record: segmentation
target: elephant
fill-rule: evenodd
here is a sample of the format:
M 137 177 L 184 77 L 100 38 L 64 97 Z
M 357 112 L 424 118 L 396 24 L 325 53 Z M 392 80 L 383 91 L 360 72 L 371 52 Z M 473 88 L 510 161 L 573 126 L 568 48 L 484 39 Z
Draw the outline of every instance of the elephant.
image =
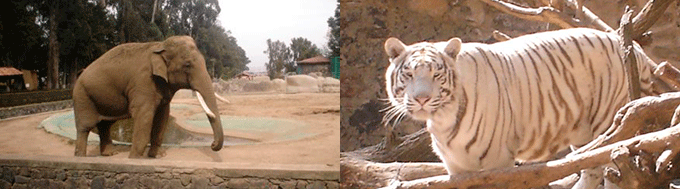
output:
M 204 58 L 197 48 L 194 39 L 188 36 L 172 36 L 163 41 L 143 43 L 128 43 L 119 45 L 109 50 L 85 68 L 77 79 L 73 91 L 74 110 L 76 126 L 75 156 L 85 156 L 88 136 L 91 130 L 96 127 L 100 137 L 100 151 L 102 156 L 109 156 L 116 153 L 112 148 L 112 140 L 110 136 L 110 127 L 116 120 L 133 118 L 133 128 L 132 143 L 129 158 L 142 158 L 148 143 L 150 145 L 147 156 L 152 158 L 158 155 L 169 116 L 170 102 L 177 90 L 182 89 L 190 89 L 194 91 L 211 124 L 214 136 L 214 140 L 210 148 L 214 151 L 219 151 L 223 144 L 223 132 L 217 106 L 216 98 L 225 101 L 213 91 L 211 79 L 207 71 Z

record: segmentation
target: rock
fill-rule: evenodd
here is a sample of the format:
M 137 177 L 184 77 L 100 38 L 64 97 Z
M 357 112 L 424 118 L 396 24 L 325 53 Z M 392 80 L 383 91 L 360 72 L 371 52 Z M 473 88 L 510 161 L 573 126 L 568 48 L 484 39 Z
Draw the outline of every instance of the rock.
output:
M 210 178 L 210 183 L 211 181 L 212 185 L 217 186 L 224 182 L 224 178 L 223 180 L 222 178 L 218 176 L 214 176 Z
M 165 182 L 162 188 L 165 189 L 184 189 L 184 188 L 180 180 L 178 179 L 172 179 L 172 180 Z
M 63 170 L 58 170 L 60 171 L 56 171 L 56 180 L 61 181 L 65 181 L 67 179 L 67 175 L 65 171 Z
M 263 179 L 255 179 L 250 181 L 249 188 L 275 188 L 274 185 L 267 180 Z
M 43 175 L 41 171 L 37 169 L 34 168 L 29 170 L 29 174 L 32 179 L 39 179 L 43 178 Z
M 19 174 L 17 175 L 26 176 L 30 176 L 30 174 L 29 169 L 25 167 L 21 167 L 20 169 L 19 167 Z
M 121 188 L 140 188 L 139 181 L 140 180 L 136 177 L 132 177 L 128 179 L 122 182 L 124 183 L 121 186 Z
M 271 81 L 262 81 L 258 82 L 250 82 L 246 83 L 243 87 L 243 92 L 262 92 L 269 91 L 274 89 L 273 84 Z
M 243 178 L 236 178 L 232 179 L 229 179 L 227 182 L 227 188 L 249 188 L 249 183 L 247 179 Z
M 290 76 L 286 77 L 286 92 L 290 94 L 301 93 L 314 93 L 319 92 L 319 88 L 316 79 L 310 76 L 306 75 L 292 75 L 294 76 Z
M 208 178 L 203 177 L 199 177 L 195 176 L 192 178 L 192 182 L 189 188 L 196 189 L 202 189 L 207 188 L 210 186 L 210 182 Z
M 62 181 L 57 181 L 51 180 L 49 182 L 49 186 L 47 188 L 53 189 L 56 188 L 62 189 L 60 188 L 66 188 L 66 184 Z M 108 187 L 106 188 L 111 188 L 112 186 Z
M 9 182 L 5 180 L 0 180 L 0 188 L 7 189 L 11 188 L 12 186 L 13 185 Z
M 191 178 L 192 180 L 191 176 L 185 174 L 181 174 L 183 175 L 179 175 L 181 176 L 179 177 L 182 185 L 185 186 L 189 185 L 191 182 Z
M 140 183 L 147 188 L 161 188 L 162 186 L 162 185 L 159 181 L 148 176 L 145 176 L 140 179 Z
M 14 183 L 14 171 L 11 169 L 7 167 L 4 167 L 2 171 L 2 176 L 0 178 L 5 181 L 9 183 Z
M 15 189 L 27 189 L 29 188 L 27 184 L 15 184 L 10 188 Z
M 115 176 L 116 182 L 120 184 L 124 182 L 124 181 L 129 179 L 130 178 L 129 174 L 125 173 L 121 173 Z
M 326 181 L 326 187 L 329 189 L 338 189 L 340 184 L 338 183 L 340 182 L 330 181 Z
M 14 183 L 24 184 L 29 183 L 27 182 L 31 179 L 25 176 L 17 175 L 16 174 L 14 181 L 16 182 Z
M 166 179 L 170 179 L 173 178 L 172 174 L 168 172 L 165 172 L 161 174 L 160 173 L 159 177 L 168 180 Z
M 87 180 L 81 177 L 82 178 L 74 177 L 70 177 L 72 178 L 68 178 L 65 182 L 66 188 L 89 188 Z M 131 178 L 130 180 L 132 180 Z M 128 188 L 130 188 L 129 186 Z
M 305 189 L 307 184 L 308 184 L 306 181 L 298 180 L 296 184 L 296 189 Z
M 291 180 L 289 181 L 285 181 L 278 185 L 283 189 L 295 189 L 296 187 L 297 181 Z
M 50 188 L 50 181 L 47 179 L 31 179 L 33 180 L 29 181 L 28 186 L 30 188 Z
M 306 189 L 319 189 L 326 188 L 326 186 L 324 182 L 320 181 L 315 181 L 311 183 L 306 186 Z
M 101 189 L 106 188 L 105 184 L 106 180 L 107 179 L 103 176 L 97 176 L 93 178 L 90 185 L 92 189 Z
M 284 80 L 280 79 L 275 79 L 273 80 L 272 81 L 274 90 L 277 92 L 285 92 L 286 90 L 286 82 Z

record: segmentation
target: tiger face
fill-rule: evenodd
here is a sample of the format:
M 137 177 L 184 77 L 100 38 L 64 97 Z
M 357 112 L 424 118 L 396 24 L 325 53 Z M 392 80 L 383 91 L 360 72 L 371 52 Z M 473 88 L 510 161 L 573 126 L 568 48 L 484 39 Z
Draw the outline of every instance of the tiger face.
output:
M 399 40 L 395 38 L 389 38 L 385 43 L 385 49 L 390 61 L 390 65 L 386 72 L 386 85 L 388 97 L 391 105 L 386 115 L 387 120 L 395 119 L 400 120 L 405 113 L 416 120 L 424 121 L 432 118 L 437 111 L 444 105 L 452 101 L 455 85 L 455 74 L 452 67 L 455 58 L 461 47 L 461 41 L 457 37 L 441 44 L 424 42 L 406 46 Z M 437 48 L 444 45 L 447 45 L 443 48 Z

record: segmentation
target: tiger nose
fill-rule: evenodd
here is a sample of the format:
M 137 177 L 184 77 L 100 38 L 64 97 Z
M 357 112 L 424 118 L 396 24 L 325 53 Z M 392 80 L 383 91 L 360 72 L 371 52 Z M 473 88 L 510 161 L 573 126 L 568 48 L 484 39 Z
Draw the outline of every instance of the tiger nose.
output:
M 417 102 L 422 105 L 423 105 L 432 98 L 428 95 L 420 95 L 415 97 L 416 102 Z

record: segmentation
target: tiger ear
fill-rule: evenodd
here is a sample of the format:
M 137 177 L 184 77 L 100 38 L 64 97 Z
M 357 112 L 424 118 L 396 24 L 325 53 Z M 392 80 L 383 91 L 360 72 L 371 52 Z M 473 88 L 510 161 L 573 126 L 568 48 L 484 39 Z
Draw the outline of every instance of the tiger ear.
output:
M 406 45 L 402 43 L 399 39 L 392 37 L 388 39 L 387 39 L 384 47 L 386 52 L 390 59 L 393 59 L 397 57 L 402 54 L 405 50 L 405 47 Z
M 452 38 L 447 42 L 447 46 L 445 47 L 444 52 L 449 56 L 455 59 L 455 58 L 460 51 L 461 50 L 462 42 L 459 38 Z

